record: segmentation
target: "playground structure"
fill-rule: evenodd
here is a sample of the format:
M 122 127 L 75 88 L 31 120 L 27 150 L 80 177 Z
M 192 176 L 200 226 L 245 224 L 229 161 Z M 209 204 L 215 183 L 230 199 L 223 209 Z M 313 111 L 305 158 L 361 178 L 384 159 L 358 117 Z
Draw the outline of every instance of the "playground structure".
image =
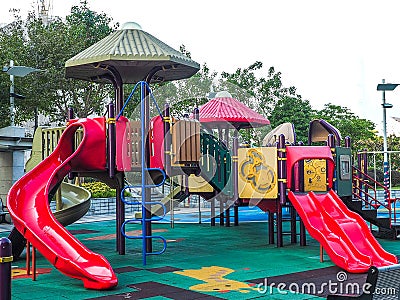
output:
M 164 237 L 152 235 L 152 223 L 160 219 L 170 208 L 164 202 L 152 202 L 150 188 L 164 184 L 167 178 L 182 176 L 188 180 L 187 188 L 174 190 L 170 196 L 179 198 L 184 195 L 197 194 L 210 201 L 213 215 L 215 216 L 215 198 L 223 205 L 234 208 L 235 225 L 238 225 L 238 206 L 253 204 L 268 212 L 269 240 L 271 244 L 275 242 L 275 218 L 277 247 L 283 247 L 283 209 L 290 209 L 291 243 L 297 243 L 297 214 L 301 217 L 300 228 L 300 245 L 306 245 L 306 227 L 312 237 L 320 242 L 334 263 L 350 272 L 366 272 L 372 265 L 385 266 L 397 263 L 397 258 L 380 247 L 362 218 L 348 210 L 340 198 L 353 200 L 354 194 L 364 198 L 365 182 L 361 180 L 357 187 L 362 193 L 353 191 L 350 143 L 347 138 L 345 147 L 340 147 L 340 135 L 334 127 L 322 120 L 311 124 L 309 143 L 327 140 L 327 146 L 295 146 L 295 135 L 292 129 L 288 144 L 280 130 L 274 131 L 276 143 L 255 148 L 238 148 L 238 130 L 255 123 L 261 124 L 265 118 L 251 119 L 257 115 L 246 116 L 241 120 L 220 122 L 232 126 L 223 128 L 216 119 L 207 121 L 205 111 L 195 110 L 191 119 L 176 120 L 170 115 L 168 105 L 162 111 L 157 107 L 158 116 L 151 116 L 149 107 L 153 99 L 149 83 L 159 80 L 173 80 L 191 76 L 199 69 L 197 64 L 164 44 L 161 48 L 157 45 L 160 41 L 136 27 L 127 27 L 87 49 L 66 63 L 67 76 L 98 82 L 111 81 L 115 87 L 116 101 L 108 106 L 107 118 L 74 119 L 71 110 L 68 125 L 59 136 L 57 147 L 41 162 L 17 182 L 9 192 L 7 205 L 17 230 L 59 270 L 68 276 L 82 280 L 86 288 L 99 289 L 108 289 L 116 286 L 118 281 L 111 266 L 104 257 L 89 250 L 62 227 L 49 210 L 48 201 L 64 177 L 85 176 L 97 178 L 117 189 L 116 238 L 118 254 L 125 254 L 125 238 L 142 240 L 143 265 L 148 255 L 162 254 L 168 245 Z M 112 41 L 117 37 L 123 38 L 130 35 L 139 36 L 160 51 L 164 51 L 160 59 L 139 59 L 135 56 L 122 59 L 115 53 L 102 62 L 87 56 L 99 49 L 113 49 Z M 140 205 L 143 209 L 140 218 L 125 219 L 125 205 L 139 204 L 124 198 L 124 191 L 133 187 L 142 189 Z M 124 109 L 136 92 L 140 92 L 140 120 L 129 120 L 124 114 Z M 140 172 L 142 182 L 136 186 L 123 184 L 125 172 Z M 125 82 L 138 82 L 127 100 L 123 103 L 122 87 Z M 220 133 L 225 129 L 225 144 L 203 128 L 214 124 Z M 142 234 L 137 236 L 128 235 L 126 227 L 133 223 L 142 225 Z M 229 129 L 235 127 L 232 154 L 226 144 L 229 140 Z M 214 102 L 220 105 L 232 101 L 231 97 L 218 97 Z M 162 241 L 163 248 L 154 250 L 152 242 L 155 238 Z M 226 209 L 226 222 L 230 221 L 230 211 Z M 78 129 L 81 137 L 77 139 Z

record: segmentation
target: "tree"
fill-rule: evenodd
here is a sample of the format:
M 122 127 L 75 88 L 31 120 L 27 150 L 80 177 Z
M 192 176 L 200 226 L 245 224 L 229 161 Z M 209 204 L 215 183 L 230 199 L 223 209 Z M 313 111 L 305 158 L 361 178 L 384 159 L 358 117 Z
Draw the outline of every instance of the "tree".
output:
M 27 56 L 23 37 L 24 33 L 23 23 L 19 15 L 19 10 L 13 10 L 14 18 L 14 22 L 0 29 L 0 60 L 1 66 L 5 66 L 9 64 L 10 60 L 16 60 L 15 64 L 19 63 L 18 57 L 23 61 Z M 10 105 L 9 100 L 10 78 L 8 74 L 1 72 L 0 75 L 0 128 L 9 125 L 10 121 Z M 21 87 L 21 80 L 19 77 L 15 77 L 14 81 L 16 87 Z M 20 93 L 18 89 L 15 92 Z
M 288 122 L 294 124 L 297 139 L 298 143 L 300 141 L 307 143 L 308 138 L 308 134 L 309 124 L 312 119 L 314 112 L 308 100 L 303 100 L 300 95 L 296 97 L 290 96 L 284 96 L 283 98 L 279 99 L 274 107 L 269 117 L 272 126 L 275 127 L 283 123 Z
M 78 117 L 84 117 L 91 114 L 102 114 L 104 110 L 104 101 L 111 91 L 109 86 L 70 79 L 65 79 L 65 61 L 109 34 L 114 29 L 110 26 L 111 18 L 104 14 L 99 14 L 89 9 L 87 1 L 83 0 L 79 6 L 71 7 L 71 14 L 67 16 L 65 21 L 56 18 L 46 23 L 34 14 L 30 13 L 26 21 L 21 21 L 18 16 L 15 21 L 0 32 L 0 49 L 2 53 L 0 60 L 5 65 L 11 58 L 18 64 L 42 69 L 46 71 L 25 77 L 17 82 L 18 91 L 25 95 L 26 99 L 16 103 L 17 112 L 15 121 L 19 123 L 32 118 L 34 114 L 34 108 L 37 107 L 39 111 L 46 115 L 51 116 L 53 121 L 64 122 L 66 118 L 68 108 L 73 107 Z M 5 103 L 3 96 L 0 103 Z
M 258 61 L 243 69 L 239 68 L 233 73 L 222 72 L 221 76 L 220 87 L 224 88 L 229 84 L 236 87 L 235 91 L 230 91 L 228 86 L 228 90 L 246 105 L 269 119 L 270 119 L 272 128 L 282 123 L 281 118 L 283 117 L 291 122 L 296 122 L 297 120 L 291 116 L 290 110 L 283 109 L 285 105 L 285 101 L 301 101 L 301 96 L 296 94 L 296 88 L 292 86 L 288 88 L 283 86 L 281 72 L 277 72 L 273 66 L 268 69 L 267 77 L 257 77 L 255 73 L 263 67 L 263 63 Z M 256 145 L 261 145 L 262 140 L 271 127 L 263 127 L 265 128 L 254 129 L 241 132 L 242 136 L 245 140 L 251 141 Z
M 364 149 L 367 141 L 371 141 L 376 140 L 376 134 L 374 130 L 375 125 L 372 121 L 365 119 L 360 118 L 353 113 L 349 108 L 336 105 L 329 103 L 325 104 L 323 109 L 316 112 L 314 117 L 323 119 L 327 121 L 333 125 L 340 131 L 343 138 L 347 136 L 351 137 L 352 141 L 352 148 L 356 150 L 356 151 L 360 151 Z

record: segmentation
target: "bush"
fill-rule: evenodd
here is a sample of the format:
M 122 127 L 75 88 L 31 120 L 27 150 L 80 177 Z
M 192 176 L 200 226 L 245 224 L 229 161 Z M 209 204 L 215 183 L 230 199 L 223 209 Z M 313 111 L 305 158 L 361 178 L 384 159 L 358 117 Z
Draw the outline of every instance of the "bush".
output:
M 107 185 L 101 182 L 96 181 L 92 182 L 82 183 L 81 186 L 91 192 L 92 198 L 106 198 L 115 197 L 116 195 L 116 190 L 111 188 Z
M 371 178 L 375 178 L 376 181 L 380 183 L 383 183 L 384 177 L 383 171 L 378 169 L 376 171 L 376 178 L 373 176 L 375 176 L 373 168 L 368 170 L 368 174 Z
M 391 173 L 391 182 L 392 186 L 399 186 L 400 184 L 400 171 L 394 170 L 392 170 Z M 382 170 L 376 170 L 376 181 L 383 184 L 384 180 L 384 175 Z M 374 171 L 375 170 L 371 169 L 369 171 L 368 169 L 368 174 L 370 177 L 374 178 Z
M 391 175 L 391 180 L 392 186 L 399 186 L 400 184 L 400 172 L 396 170 L 392 170 Z

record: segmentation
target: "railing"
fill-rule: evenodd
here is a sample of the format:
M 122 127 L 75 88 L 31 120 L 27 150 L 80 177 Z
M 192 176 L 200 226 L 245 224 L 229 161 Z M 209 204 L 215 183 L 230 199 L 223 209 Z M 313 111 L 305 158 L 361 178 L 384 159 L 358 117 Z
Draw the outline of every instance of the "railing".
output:
M 396 223 L 396 204 L 397 198 L 391 198 L 389 189 L 364 172 L 363 172 L 357 167 L 353 166 L 353 189 L 352 194 L 358 199 L 365 203 L 365 207 L 372 207 L 377 210 L 380 207 L 387 209 L 389 214 L 390 224 L 392 224 L 392 220 Z M 380 201 L 377 196 L 377 187 L 382 188 L 388 196 L 387 203 Z M 393 209 L 391 208 L 393 203 Z M 370 192 L 372 189 L 372 193 Z
M 357 154 L 360 155 L 364 154 L 366 155 L 366 159 L 365 163 L 367 164 L 367 169 L 372 169 L 374 174 L 373 176 L 375 179 L 378 177 L 377 170 L 383 170 L 384 153 L 387 153 L 388 157 L 389 171 L 389 180 L 390 178 L 388 189 L 392 190 L 393 185 L 392 178 L 392 174 L 394 170 L 392 166 L 399 166 L 400 162 L 400 151 L 385 151 L 387 152 L 379 151 L 364 151 Z M 394 168 L 397 169 L 396 167 Z

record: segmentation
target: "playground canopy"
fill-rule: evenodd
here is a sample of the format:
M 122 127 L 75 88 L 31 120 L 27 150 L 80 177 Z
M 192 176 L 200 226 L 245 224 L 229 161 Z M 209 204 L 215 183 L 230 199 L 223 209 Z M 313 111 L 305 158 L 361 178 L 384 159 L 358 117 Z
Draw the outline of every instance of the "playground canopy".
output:
M 228 123 L 237 129 L 262 127 L 270 124 L 270 121 L 238 100 L 228 95 L 223 97 L 218 97 L 217 93 L 217 97 L 211 100 L 199 108 L 200 123 L 212 123 L 214 128 L 229 127 Z
M 145 79 L 146 75 L 152 72 L 155 68 L 159 68 L 157 74 L 153 76 L 152 81 L 156 82 L 176 80 L 190 77 L 196 73 L 200 68 L 199 64 L 178 51 L 169 46 L 150 34 L 142 30 L 138 24 L 133 22 L 129 22 L 124 24 L 121 30 L 117 30 L 98 42 L 68 60 L 65 65 L 67 78 L 74 78 L 97 82 L 109 82 L 110 70 L 113 69 L 120 75 L 123 83 L 134 83 Z

